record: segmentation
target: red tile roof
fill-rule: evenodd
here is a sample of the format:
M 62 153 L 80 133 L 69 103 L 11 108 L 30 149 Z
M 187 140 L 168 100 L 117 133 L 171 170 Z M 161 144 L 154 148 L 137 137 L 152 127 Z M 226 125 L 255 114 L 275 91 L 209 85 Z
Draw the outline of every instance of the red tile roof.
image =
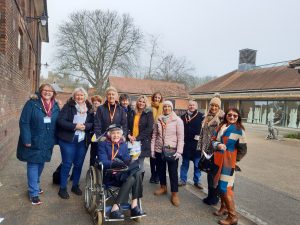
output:
M 250 90 L 260 90 L 273 89 L 300 88 L 300 74 L 295 69 L 284 66 L 278 66 L 280 67 L 264 68 L 255 69 L 247 71 L 238 71 L 236 70 L 209 82 L 190 91 L 190 94 L 209 93 L 220 92 L 239 91 L 244 92 Z
M 132 78 L 124 77 L 110 76 L 109 78 L 109 82 L 111 86 L 115 87 L 120 93 L 134 94 L 138 94 L 151 95 L 155 92 L 157 91 L 161 92 L 164 97 L 188 97 L 188 94 L 186 90 L 184 85 L 179 83 L 171 82 L 156 80 L 152 80 Z

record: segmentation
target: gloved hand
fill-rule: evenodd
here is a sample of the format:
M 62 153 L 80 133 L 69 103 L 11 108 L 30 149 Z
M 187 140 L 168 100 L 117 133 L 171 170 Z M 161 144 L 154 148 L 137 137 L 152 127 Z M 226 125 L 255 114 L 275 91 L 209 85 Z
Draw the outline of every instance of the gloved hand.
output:
M 122 168 L 126 167 L 126 164 L 121 160 L 117 158 L 115 158 L 112 162 L 111 164 L 111 168 Z
M 155 159 L 155 151 L 151 151 L 151 158 Z
M 176 152 L 173 156 L 175 157 L 175 160 L 180 159 L 182 157 L 181 154 Z

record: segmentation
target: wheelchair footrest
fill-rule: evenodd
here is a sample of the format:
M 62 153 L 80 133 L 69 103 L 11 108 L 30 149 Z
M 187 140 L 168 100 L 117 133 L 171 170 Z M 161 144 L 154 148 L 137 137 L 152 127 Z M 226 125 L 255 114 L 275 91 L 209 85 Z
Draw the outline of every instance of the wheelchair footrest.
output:
M 131 205 L 128 203 L 126 204 L 121 204 L 122 211 L 123 210 L 130 210 L 131 209 Z M 112 206 L 106 206 L 105 211 L 108 215 L 109 214 L 112 208 Z

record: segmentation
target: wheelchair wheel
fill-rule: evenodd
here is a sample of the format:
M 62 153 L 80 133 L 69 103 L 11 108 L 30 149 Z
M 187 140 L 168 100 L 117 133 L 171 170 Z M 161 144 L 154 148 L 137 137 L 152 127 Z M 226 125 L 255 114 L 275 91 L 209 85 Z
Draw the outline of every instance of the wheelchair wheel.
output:
M 102 225 L 103 220 L 102 216 L 102 212 L 97 210 L 94 210 L 93 217 L 93 219 L 94 225 Z
M 85 208 L 86 208 L 88 212 L 92 212 L 95 210 L 96 206 L 96 201 L 97 197 L 96 188 L 97 181 L 96 176 L 96 172 L 94 167 L 92 166 L 87 172 L 86 176 L 85 193 Z

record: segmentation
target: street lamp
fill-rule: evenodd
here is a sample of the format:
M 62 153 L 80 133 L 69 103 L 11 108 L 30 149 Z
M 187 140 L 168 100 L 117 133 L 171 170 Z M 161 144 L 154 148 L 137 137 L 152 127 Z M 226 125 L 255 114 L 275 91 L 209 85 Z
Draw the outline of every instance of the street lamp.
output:
M 29 23 L 35 20 L 37 20 L 41 25 L 41 26 L 45 27 L 47 25 L 48 19 L 48 17 L 44 12 L 41 16 L 37 17 L 26 17 L 26 22 Z
M 41 64 L 40 59 L 40 54 L 39 33 L 40 28 L 39 24 L 47 30 L 48 16 L 46 12 L 43 12 L 41 16 L 33 17 L 29 17 L 31 16 L 25 17 L 25 19 L 26 23 L 30 23 L 34 21 L 38 22 L 37 23 L 36 30 L 36 47 L 35 45 L 36 52 L 35 50 L 36 59 L 37 63 L 35 64 L 36 70 L 36 87 L 38 87 L 38 82 L 40 74 L 41 65 L 43 65 L 47 67 L 48 66 L 47 62 L 46 64 Z

